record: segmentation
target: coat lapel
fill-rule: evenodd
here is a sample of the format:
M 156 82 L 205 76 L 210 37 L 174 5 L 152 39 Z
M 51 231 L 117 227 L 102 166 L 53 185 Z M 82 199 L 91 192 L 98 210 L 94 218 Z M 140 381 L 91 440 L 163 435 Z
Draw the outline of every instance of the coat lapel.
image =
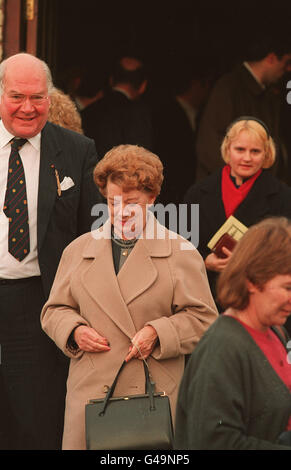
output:
M 130 339 L 137 333 L 135 326 L 128 308 L 128 304 L 133 301 L 133 299 L 147 291 L 157 278 L 157 270 L 151 258 L 169 256 L 171 252 L 170 240 L 161 240 L 141 238 L 136 244 L 130 255 L 116 277 L 112 255 L 110 221 L 107 221 L 101 229 L 95 231 L 91 239 L 83 252 L 83 257 L 92 259 L 90 265 L 83 275 L 82 279 L 82 283 L 84 287 L 93 299 L 101 308 Z M 150 216 L 152 224 L 154 217 Z
M 139 240 L 128 258 L 118 274 L 117 278 L 120 290 L 126 304 L 128 305 L 132 300 L 145 291 L 154 283 L 157 277 L 157 271 L 153 263 L 149 252 L 146 247 L 146 245 L 143 240 Z
M 276 183 L 273 179 L 269 177 L 269 170 L 263 170 L 263 172 L 256 181 L 245 199 L 237 209 L 234 215 L 240 220 L 245 221 L 243 220 L 248 220 L 248 226 L 252 225 L 270 215 L 270 206 L 269 197 L 278 192 L 278 187 Z
M 40 251 L 43 242 L 53 206 L 57 195 L 57 189 L 56 178 L 54 168 L 56 168 L 61 174 L 62 170 L 62 163 L 60 159 L 61 155 L 61 150 L 52 133 L 49 124 L 46 124 L 42 132 L 41 137 L 40 167 L 39 174 L 39 187 L 38 198 L 37 221 L 38 250 Z
M 150 288 L 152 284 L 157 280 L 158 273 L 152 258 L 169 256 L 171 252 L 171 246 L 168 237 L 168 232 L 164 227 L 159 224 L 151 212 L 148 212 L 147 231 L 143 233 L 143 237 L 137 242 L 129 257 L 118 274 L 117 278 L 122 296 L 127 305 L 140 295 Z
M 208 178 L 205 182 L 201 187 L 201 192 L 203 192 L 203 199 L 202 204 L 204 208 L 209 208 L 209 210 L 204 210 L 203 214 L 205 218 L 205 223 L 208 227 L 212 227 L 214 234 L 217 229 L 216 227 L 222 224 L 226 217 L 221 193 L 221 169 L 220 171 L 212 175 L 212 179 Z
M 95 236 L 90 240 L 83 253 L 83 258 L 91 258 L 92 260 L 88 268 L 84 273 L 81 280 L 84 287 L 92 298 L 99 306 L 126 335 L 131 338 L 135 335 L 136 331 L 135 327 L 129 312 L 122 296 L 114 269 L 110 233 L 110 222 L 107 221 L 101 229 L 94 232 Z

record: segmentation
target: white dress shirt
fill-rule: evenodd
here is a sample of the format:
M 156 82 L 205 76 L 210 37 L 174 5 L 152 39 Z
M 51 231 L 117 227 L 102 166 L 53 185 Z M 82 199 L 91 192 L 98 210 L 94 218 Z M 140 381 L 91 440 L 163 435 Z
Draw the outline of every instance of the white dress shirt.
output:
M 20 262 L 15 259 L 8 251 L 8 232 L 9 224 L 8 219 L 3 211 L 7 183 L 8 167 L 9 159 L 11 148 L 10 141 L 14 136 L 9 133 L 4 126 L 2 121 L 0 121 L 0 278 L 11 279 L 15 279 L 41 275 L 40 274 L 37 252 L 37 206 L 39 178 L 40 150 L 41 133 L 29 139 L 21 149 L 19 153 L 22 160 L 25 174 L 29 222 L 30 244 L 30 253 Z

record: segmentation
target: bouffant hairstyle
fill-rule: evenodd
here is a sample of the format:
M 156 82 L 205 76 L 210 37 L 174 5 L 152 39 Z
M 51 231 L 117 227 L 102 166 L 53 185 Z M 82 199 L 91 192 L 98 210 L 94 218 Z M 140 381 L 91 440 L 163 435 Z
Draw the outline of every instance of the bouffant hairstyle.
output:
M 50 106 L 49 110 L 48 121 L 58 125 L 65 128 L 72 130 L 81 134 L 83 134 L 81 119 L 80 115 L 74 103 L 70 97 L 61 90 L 54 87 L 50 95 Z
M 274 142 L 271 136 L 267 132 L 265 128 L 258 121 L 249 119 L 243 120 L 236 120 L 228 129 L 222 143 L 221 148 L 221 153 L 223 160 L 227 163 L 229 163 L 229 152 L 231 143 L 237 138 L 242 131 L 246 131 L 255 138 L 260 140 L 264 147 L 265 155 L 265 159 L 263 163 L 262 168 L 266 169 L 271 167 L 275 161 L 276 155 L 276 151 Z
M 236 246 L 230 259 L 226 267 L 220 275 L 217 284 L 217 294 L 218 302 L 225 308 L 231 307 L 238 310 L 243 310 L 249 305 L 249 293 L 247 285 L 247 281 L 249 281 L 262 291 L 265 284 L 277 275 L 291 275 L 291 223 L 287 218 L 281 217 L 273 217 L 264 220 L 248 229 L 248 230 Z
M 158 156 L 142 147 L 134 145 L 119 145 L 108 151 L 100 162 L 96 166 L 94 170 L 94 181 L 102 195 L 106 197 L 106 189 L 108 181 L 120 185 L 125 192 L 134 189 L 145 191 L 157 197 L 160 192 L 163 179 L 163 166 Z

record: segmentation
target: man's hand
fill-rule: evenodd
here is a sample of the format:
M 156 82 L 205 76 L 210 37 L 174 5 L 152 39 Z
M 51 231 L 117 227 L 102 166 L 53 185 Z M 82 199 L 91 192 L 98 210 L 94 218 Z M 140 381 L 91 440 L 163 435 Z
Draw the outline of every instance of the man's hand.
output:
M 87 352 L 102 352 L 109 351 L 110 347 L 108 342 L 106 338 L 102 336 L 94 329 L 85 325 L 79 325 L 74 332 L 74 339 L 80 349 L 81 350 Z

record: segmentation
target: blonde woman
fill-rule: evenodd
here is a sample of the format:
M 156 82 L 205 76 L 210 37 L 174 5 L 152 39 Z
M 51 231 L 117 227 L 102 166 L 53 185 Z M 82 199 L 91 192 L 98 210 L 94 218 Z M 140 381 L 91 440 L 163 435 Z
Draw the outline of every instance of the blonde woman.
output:
M 291 189 L 273 176 L 270 170 L 276 159 L 275 145 L 267 127 L 263 121 L 251 116 L 242 116 L 233 122 L 229 127 L 221 146 L 222 157 L 226 164 L 223 168 L 190 188 L 185 197 L 185 203 L 190 204 L 199 204 L 199 244 L 198 249 L 203 256 L 212 290 L 215 296 L 215 285 L 218 273 L 224 270 L 232 253 L 223 247 L 225 258 L 219 258 L 206 247 L 208 242 L 230 215 L 234 216 L 241 222 L 248 227 L 269 216 L 285 216 L 291 219 Z

